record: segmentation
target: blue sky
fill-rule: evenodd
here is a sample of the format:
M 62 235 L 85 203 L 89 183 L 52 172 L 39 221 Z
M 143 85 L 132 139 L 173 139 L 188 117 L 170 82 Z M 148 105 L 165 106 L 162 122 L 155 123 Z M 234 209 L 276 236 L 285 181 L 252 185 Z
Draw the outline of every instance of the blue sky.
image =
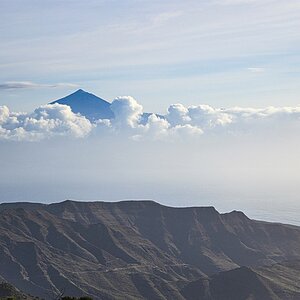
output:
M 263 107 L 270 105 L 281 106 L 294 106 L 299 104 L 300 80 L 300 2 L 296 0 L 258 0 L 163 1 L 130 0 L 66 1 L 1 0 L 0 5 L 0 105 L 8 105 L 11 109 L 29 111 L 42 104 L 70 93 L 79 87 L 94 93 L 110 101 L 120 95 L 132 95 L 141 102 L 147 111 L 163 112 L 170 103 L 180 102 L 186 105 L 205 103 L 213 106 L 224 107 L 236 106 Z M 7 82 L 33 82 L 25 87 L 10 89 L 6 88 Z

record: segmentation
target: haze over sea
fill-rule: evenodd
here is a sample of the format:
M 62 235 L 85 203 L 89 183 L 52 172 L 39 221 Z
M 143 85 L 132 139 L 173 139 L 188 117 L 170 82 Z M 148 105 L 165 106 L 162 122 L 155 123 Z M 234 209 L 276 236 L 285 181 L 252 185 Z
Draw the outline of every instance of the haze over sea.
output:
M 81 138 L 71 137 L 67 135 L 52 137 L 37 141 L 1 141 L 0 153 L 2 158 L 0 178 L 1 202 L 28 201 L 48 203 L 61 201 L 66 199 L 85 200 L 99 200 L 116 201 L 124 199 L 152 199 L 163 204 L 173 206 L 213 206 L 221 212 L 228 212 L 232 210 L 241 210 L 251 218 L 299 225 L 300 208 L 298 199 L 299 189 L 297 172 L 299 167 L 298 151 L 299 147 L 298 141 L 287 136 L 281 137 L 275 132 L 266 136 L 266 132 L 243 135 L 231 135 L 227 133 L 218 133 L 176 137 L 164 136 L 162 140 L 153 140 L 153 136 L 143 131 L 144 136 L 137 140 L 131 139 L 138 132 L 134 128 L 111 132 L 111 129 L 94 127 L 88 136 Z M 36 133 L 49 135 L 48 131 L 33 131 Z
M 50 203 L 66 199 L 91 200 L 151 199 L 170 206 L 214 205 L 221 213 L 239 209 L 252 218 L 300 225 L 300 134 L 300 0 L 215 0 L 161 1 L 131 0 L 13 1 L 1 0 L 0 5 L 0 202 L 27 201 Z M 101 102 L 101 114 L 92 101 L 88 110 L 85 90 L 108 101 L 93 99 Z M 64 103 L 49 103 L 77 91 L 77 99 Z M 74 109 L 79 102 L 81 110 Z

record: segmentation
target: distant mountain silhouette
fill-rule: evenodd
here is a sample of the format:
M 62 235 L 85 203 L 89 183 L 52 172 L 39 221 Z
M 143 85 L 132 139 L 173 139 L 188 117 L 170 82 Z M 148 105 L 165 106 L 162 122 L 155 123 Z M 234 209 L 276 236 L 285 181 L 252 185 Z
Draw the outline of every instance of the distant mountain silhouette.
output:
M 77 296 L 88 295 L 96 299 L 238 299 L 264 300 L 269 299 L 299 299 L 300 291 L 299 281 L 300 269 L 300 227 L 252 220 L 239 211 L 220 215 L 213 207 L 174 208 L 164 206 L 152 201 L 94 202 L 83 202 L 66 201 L 49 205 L 25 203 L 0 205 L 0 277 L 25 292 L 49 299 L 49 291 L 57 291 L 64 288 L 67 295 Z M 294 262 L 289 264 L 277 264 L 289 260 Z M 258 267 L 265 265 L 269 267 Z
M 111 103 L 110 103 L 103 99 L 93 94 L 87 92 L 81 89 L 80 89 L 75 92 L 63 98 L 54 101 L 49 104 L 57 103 L 66 105 L 70 106 L 74 113 L 79 113 L 84 116 L 92 122 L 99 119 L 114 119 L 114 114 L 110 108 Z M 144 124 L 147 123 L 148 117 L 153 113 L 146 113 L 148 112 L 142 114 L 140 124 Z M 160 118 L 165 118 L 162 115 L 156 114 Z
M 96 96 L 81 89 L 80 89 L 75 92 L 65 97 L 50 103 L 51 104 L 57 103 L 66 105 L 70 106 L 74 113 L 79 113 L 87 118 L 92 121 L 99 119 L 110 119 L 114 118 L 114 115 L 110 108 L 110 103 Z

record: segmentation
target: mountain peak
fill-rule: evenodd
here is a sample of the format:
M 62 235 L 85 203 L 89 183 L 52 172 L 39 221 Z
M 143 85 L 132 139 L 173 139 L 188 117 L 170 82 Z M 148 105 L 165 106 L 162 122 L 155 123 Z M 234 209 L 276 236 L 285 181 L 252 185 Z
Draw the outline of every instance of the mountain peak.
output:
M 82 89 L 79 89 L 69 95 L 63 98 L 62 99 L 66 98 L 66 97 L 75 96 L 81 96 L 86 95 L 86 96 L 90 95 L 98 98 L 100 99 L 102 99 L 94 95 L 93 94 L 86 91 Z M 56 101 L 62 100 L 60 99 Z
M 114 115 L 110 108 L 110 103 L 105 100 L 100 98 L 93 94 L 87 92 L 82 89 L 78 89 L 78 90 L 71 94 L 63 98 L 54 101 L 49 104 L 57 103 L 70 106 L 74 113 L 79 113 L 84 116 L 91 121 L 94 121 L 100 119 L 113 119 Z
M 49 103 L 52 104 L 56 103 L 70 106 L 74 113 L 79 113 L 84 116 L 91 121 L 95 121 L 99 119 L 114 119 L 114 114 L 109 106 L 112 104 L 103 99 L 97 96 L 82 89 L 79 89 L 67 96 Z M 141 117 L 140 123 L 144 125 L 147 123 L 149 116 L 153 113 L 143 113 Z M 156 114 L 157 117 L 164 119 L 164 116 Z
M 88 93 L 82 89 L 78 89 L 78 90 L 73 93 L 73 94 L 80 93 Z

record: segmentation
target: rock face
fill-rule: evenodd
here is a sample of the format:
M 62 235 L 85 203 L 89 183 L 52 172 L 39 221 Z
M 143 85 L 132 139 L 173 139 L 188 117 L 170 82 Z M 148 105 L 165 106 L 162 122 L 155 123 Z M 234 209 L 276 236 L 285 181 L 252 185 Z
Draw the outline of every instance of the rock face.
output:
M 300 228 L 295 226 L 263 222 L 251 220 L 239 211 L 221 215 L 212 207 L 175 208 L 167 207 L 151 201 L 126 201 L 114 203 L 100 202 L 83 202 L 66 201 L 51 205 L 25 203 L 0 205 L 0 277 L 28 293 L 49 299 L 50 292 L 58 292 L 63 289 L 67 295 L 78 296 L 89 295 L 97 299 L 298 299 L 300 290 L 299 283 L 300 271 L 298 259 L 300 259 Z M 293 264 L 275 264 L 287 260 L 295 260 Z M 258 268 L 264 264 L 269 267 Z

